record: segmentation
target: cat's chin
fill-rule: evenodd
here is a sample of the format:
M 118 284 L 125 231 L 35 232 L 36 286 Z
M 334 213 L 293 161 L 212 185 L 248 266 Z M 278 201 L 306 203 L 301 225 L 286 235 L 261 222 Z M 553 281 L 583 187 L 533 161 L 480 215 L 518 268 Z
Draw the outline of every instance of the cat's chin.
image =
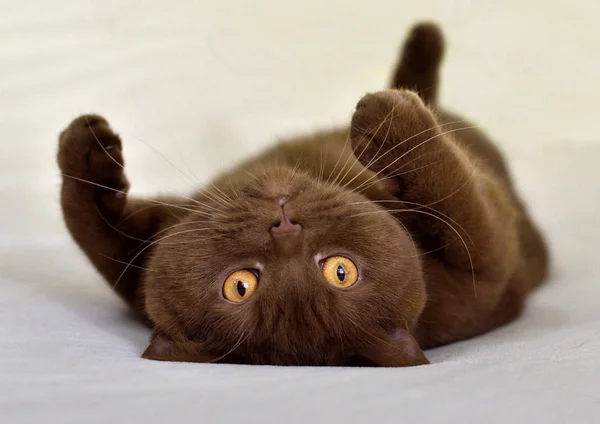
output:
M 429 364 L 428 360 L 412 335 L 407 330 L 399 329 L 390 334 L 389 337 L 367 345 L 358 350 L 357 354 L 349 358 L 347 362 L 327 365 L 334 366 L 390 367 L 405 367 Z M 155 331 L 148 347 L 142 355 L 144 359 L 163 361 L 212 363 L 219 362 L 230 362 L 223 356 L 212 355 L 199 343 L 183 340 L 174 340 L 160 331 Z M 260 365 L 284 365 L 282 364 L 273 364 L 266 361 Z M 243 361 L 232 361 L 230 363 L 247 364 Z M 305 365 L 309 366 L 314 364 L 293 364 L 296 365 Z

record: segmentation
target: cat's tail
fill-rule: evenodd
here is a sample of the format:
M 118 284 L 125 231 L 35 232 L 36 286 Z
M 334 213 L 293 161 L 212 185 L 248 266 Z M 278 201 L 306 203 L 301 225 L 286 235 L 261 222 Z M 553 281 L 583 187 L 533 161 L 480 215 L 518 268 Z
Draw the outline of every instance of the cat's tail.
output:
M 428 22 L 424 22 L 416 25 L 412 28 L 402 48 L 400 59 L 394 72 L 390 88 L 403 88 L 416 91 L 426 104 L 436 105 L 439 79 L 439 70 L 444 54 L 444 40 L 442 32 L 436 24 Z

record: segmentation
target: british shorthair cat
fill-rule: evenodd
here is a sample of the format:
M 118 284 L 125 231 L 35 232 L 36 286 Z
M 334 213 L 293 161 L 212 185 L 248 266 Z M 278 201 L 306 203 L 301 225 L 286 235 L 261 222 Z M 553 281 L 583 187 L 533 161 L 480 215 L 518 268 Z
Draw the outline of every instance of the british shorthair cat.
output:
M 189 197 L 137 198 L 128 195 L 121 140 L 100 115 L 77 117 L 60 135 L 58 161 L 62 174 L 61 204 L 66 224 L 75 241 L 110 285 L 155 331 L 143 357 L 156 360 L 250 364 L 409 366 L 429 363 L 422 350 L 479 335 L 517 318 L 529 293 L 545 279 L 549 262 L 545 244 L 513 186 L 502 153 L 473 125 L 437 105 L 438 74 L 444 50 L 442 34 L 436 24 L 422 23 L 415 26 L 406 41 L 389 89 L 363 96 L 357 104 L 349 127 L 286 140 L 228 171 Z

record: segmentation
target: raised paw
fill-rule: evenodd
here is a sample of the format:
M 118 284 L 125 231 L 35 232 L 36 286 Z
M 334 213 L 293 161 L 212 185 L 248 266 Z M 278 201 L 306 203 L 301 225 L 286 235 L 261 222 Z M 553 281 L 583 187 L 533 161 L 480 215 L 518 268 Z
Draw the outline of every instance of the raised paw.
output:
M 365 95 L 358 103 L 351 122 L 351 136 L 352 144 L 355 154 L 363 164 L 373 170 L 378 171 L 397 162 L 402 155 L 411 153 L 422 143 L 437 133 L 437 123 L 432 113 L 424 104 L 416 93 L 410 91 L 391 89 Z
M 121 139 L 114 133 L 105 119 L 97 115 L 82 115 L 71 122 L 59 137 L 58 163 L 64 178 L 79 181 L 82 186 L 94 191 L 106 206 L 110 208 L 119 207 L 123 201 L 124 196 L 128 189 L 128 182 L 125 176 Z

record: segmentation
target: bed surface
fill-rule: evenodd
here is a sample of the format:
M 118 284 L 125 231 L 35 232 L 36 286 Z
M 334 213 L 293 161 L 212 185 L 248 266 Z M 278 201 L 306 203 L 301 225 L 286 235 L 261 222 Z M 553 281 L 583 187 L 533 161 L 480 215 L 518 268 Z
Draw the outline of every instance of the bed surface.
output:
M 598 1 L 546 2 L 543 12 L 521 1 L 487 2 L 408 1 L 324 2 L 313 0 L 284 4 L 259 0 L 250 3 L 238 1 L 122 2 L 0 1 L 0 300 L 0 423 L 161 423 L 194 419 L 204 422 L 318 423 L 323 422 L 600 423 L 600 273 L 596 267 L 600 262 L 600 127 L 598 123 L 600 36 L 594 16 L 600 16 Z M 484 336 L 426 352 L 432 365 L 408 369 L 290 368 L 164 363 L 138 359 L 148 341 L 149 330 L 137 323 L 73 244 L 62 224 L 58 202 L 59 179 L 55 159 L 58 132 L 75 116 L 89 112 L 102 113 L 124 138 L 128 174 L 135 194 L 190 190 L 190 183 L 174 168 L 191 169 L 201 182 L 282 136 L 346 123 L 360 95 L 385 86 L 401 40 L 411 23 L 425 16 L 441 21 L 449 43 L 441 96 L 443 103 L 475 120 L 498 141 L 508 157 L 519 188 L 550 241 L 553 259 L 552 279 L 533 295 L 521 320 Z

